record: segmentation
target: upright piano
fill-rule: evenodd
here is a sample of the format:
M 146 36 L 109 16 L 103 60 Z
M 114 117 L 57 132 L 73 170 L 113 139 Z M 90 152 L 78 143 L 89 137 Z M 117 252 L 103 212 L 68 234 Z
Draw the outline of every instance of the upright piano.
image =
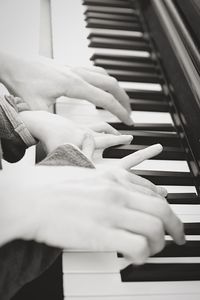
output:
M 75 251 L 64 249 L 62 258 L 63 288 L 58 293 L 57 299 L 76 300 L 164 300 L 172 299 L 191 300 L 200 300 L 200 152 L 200 55 L 199 51 L 200 39 L 200 0 L 50 0 L 46 2 L 49 12 L 49 40 L 46 53 L 62 63 L 72 65 L 94 65 L 104 67 L 110 75 L 115 77 L 130 96 L 134 128 L 123 124 L 113 115 L 86 102 L 59 98 L 53 112 L 85 124 L 102 120 L 107 122 L 123 133 L 133 134 L 134 138 L 131 145 L 121 145 L 105 149 L 102 158 L 96 157 L 96 163 L 113 162 L 133 152 L 155 143 L 161 143 L 165 150 L 155 158 L 144 162 L 134 168 L 134 172 L 168 189 L 167 201 L 184 222 L 187 243 L 182 246 L 176 246 L 166 234 L 166 246 L 163 251 L 152 257 L 142 266 L 127 265 L 127 261 L 121 254 L 114 252 Z M 60 270 L 54 266 L 54 270 Z
M 111 162 L 154 143 L 161 143 L 164 147 L 164 151 L 160 155 L 137 166 L 134 171 L 138 174 L 152 181 L 156 184 L 166 186 L 169 193 L 167 199 L 170 204 L 184 222 L 187 243 L 183 246 L 176 246 L 166 234 L 166 247 L 162 252 L 148 259 L 147 263 L 142 266 L 128 265 L 122 255 L 115 252 L 70 251 L 66 249 L 63 254 L 63 294 L 65 299 L 76 300 L 98 300 L 167 299 L 200 299 L 200 202 L 199 193 L 200 183 L 199 179 L 200 173 L 200 60 L 199 48 L 200 36 L 199 30 L 200 18 L 200 2 L 193 0 L 189 1 L 185 0 L 91 0 L 79 1 L 51 0 L 52 45 L 54 58 L 69 65 L 74 59 L 76 65 L 91 64 L 105 68 L 110 75 L 115 77 L 126 91 L 130 97 L 134 127 L 129 127 L 121 123 L 118 119 L 102 109 L 93 109 L 92 105 L 85 103 L 71 109 L 71 103 L 69 99 L 59 99 L 55 107 L 55 112 L 82 123 L 97 120 L 103 120 L 109 123 L 123 133 L 133 134 L 134 138 L 131 145 L 122 145 L 106 149 L 103 154 L 103 163 Z

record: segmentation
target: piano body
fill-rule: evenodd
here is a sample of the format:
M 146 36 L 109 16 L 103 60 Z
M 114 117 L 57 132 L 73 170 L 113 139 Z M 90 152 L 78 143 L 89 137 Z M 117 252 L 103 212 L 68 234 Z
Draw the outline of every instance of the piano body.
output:
M 41 0 L 40 53 L 54 58 L 63 63 L 71 65 L 97 65 L 105 68 L 109 74 L 117 78 L 130 97 L 134 127 L 128 127 L 109 113 L 86 102 L 59 98 L 54 108 L 54 112 L 85 124 L 102 120 L 108 122 L 120 131 L 131 134 L 135 137 L 131 145 L 122 145 L 104 150 L 103 158 L 96 156 L 96 163 L 114 162 L 121 157 L 155 143 L 164 144 L 164 150 L 162 154 L 135 167 L 134 172 L 151 180 L 157 184 L 167 187 L 169 194 L 167 200 L 184 222 L 187 242 L 184 246 L 176 246 L 166 234 L 166 248 L 154 257 L 150 257 L 145 265 L 139 266 L 128 265 L 126 259 L 115 252 L 74 251 L 64 250 L 62 259 L 63 279 L 63 290 L 58 290 L 55 299 L 78 300 L 166 300 L 170 299 L 193 300 L 200 300 L 200 200 L 199 196 L 200 180 L 200 86 L 199 27 L 200 5 L 198 0 L 49 0 Z M 49 272 L 61 270 L 59 260 Z M 60 278 L 60 274 L 56 274 L 44 288 L 53 283 L 53 279 Z M 40 288 L 36 282 L 34 288 Z
M 127 265 L 126 260 L 116 252 L 64 251 L 63 256 L 63 289 L 65 299 L 76 300 L 102 299 L 107 300 L 157 299 L 161 300 L 172 299 L 200 299 L 200 204 L 199 200 L 200 136 L 199 130 L 200 124 L 200 77 L 199 40 L 200 36 L 197 27 L 199 20 L 199 1 L 146 0 L 135 1 L 123 0 L 93 0 L 77 1 L 51 0 L 52 39 L 53 57 L 63 63 L 79 65 L 92 64 L 105 68 L 109 74 L 117 78 L 121 86 L 125 88 L 130 97 L 133 118 L 136 125 L 132 128 L 119 122 L 116 117 L 101 109 L 95 109 L 91 104 L 83 103 L 73 106 L 69 99 L 59 99 L 55 107 L 55 112 L 61 115 L 83 123 L 101 120 L 108 122 L 122 132 L 131 134 L 135 137 L 131 146 L 123 145 L 106 149 L 103 154 L 103 163 L 116 160 L 148 145 L 159 142 L 164 145 L 164 152 L 155 159 L 150 160 L 139 165 L 134 171 L 160 185 L 166 186 L 169 192 L 168 199 L 170 204 L 184 222 L 187 241 L 185 246 L 179 247 L 171 243 L 169 236 L 166 236 L 166 248 L 156 256 L 150 258 L 144 266 Z

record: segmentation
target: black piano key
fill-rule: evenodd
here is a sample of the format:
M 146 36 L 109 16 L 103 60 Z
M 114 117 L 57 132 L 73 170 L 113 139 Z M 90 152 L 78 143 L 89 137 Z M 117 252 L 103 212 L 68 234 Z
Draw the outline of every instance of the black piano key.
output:
M 130 8 L 131 5 L 129 1 L 119 0 L 84 0 L 82 4 L 85 5 L 99 6 L 108 7 L 106 6 L 111 7 L 115 7 Z
M 131 172 L 137 175 L 147 179 L 157 185 L 166 185 L 189 186 L 193 186 L 195 185 L 194 178 L 190 172 L 183 172 L 163 171 L 159 171 L 141 170 L 131 170 Z
M 200 255 L 200 241 L 187 241 L 185 244 L 180 246 L 176 244 L 172 241 L 166 241 L 166 244 L 164 249 L 160 252 L 153 256 L 154 257 L 199 257 Z M 185 232 L 193 232 L 189 235 L 196 235 L 198 231 L 198 235 L 199 233 L 199 229 L 200 223 L 188 223 L 188 226 L 186 222 L 184 225 L 185 229 L 186 227 Z M 121 258 L 122 256 L 123 258 L 123 254 L 119 253 L 117 253 L 117 256 Z
M 129 126 L 121 122 L 110 122 L 109 124 L 115 128 L 115 129 L 120 130 L 139 130 L 160 131 L 175 132 L 175 129 L 173 125 L 172 124 L 168 124 L 162 123 L 164 124 L 145 123 L 138 123 L 133 126 Z
M 200 223 L 184 223 L 184 229 L 185 235 L 200 235 Z M 200 254 L 199 255 L 200 257 Z
M 140 266 L 137 266 L 132 264 L 120 272 L 121 274 L 121 278 L 123 282 L 154 281 L 179 281 L 196 280 L 200 280 L 200 263 L 158 263 L 160 264 L 152 263 L 148 263 Z
M 146 111 L 163 112 L 169 112 L 169 104 L 168 102 L 163 100 L 164 101 L 157 101 L 151 100 L 145 99 L 147 100 L 137 99 L 130 99 L 130 102 L 131 108 L 134 112 L 134 110 L 139 111 Z
M 200 197 L 198 196 L 194 193 L 168 193 L 167 198 L 168 203 L 171 204 L 189 204 L 191 205 L 200 204 Z
M 200 255 L 200 241 L 188 241 L 183 245 L 180 246 L 176 244 L 172 241 L 167 241 L 164 249 L 160 252 L 153 256 L 156 257 L 199 257 Z M 197 227 L 199 227 L 199 223 L 197 223 Z
M 138 82 L 151 83 L 158 83 L 162 84 L 163 82 L 163 78 L 159 75 L 155 73 L 149 73 L 141 71 L 139 72 L 127 70 L 123 70 L 107 69 L 108 74 L 111 76 L 115 77 L 117 80 L 122 81 Z
M 112 59 L 108 59 L 98 58 L 96 59 L 94 59 L 94 64 L 98 66 L 102 67 L 106 69 L 109 68 L 116 69 L 120 70 L 120 69 L 124 70 L 143 71 L 148 72 L 152 72 L 159 73 L 158 67 L 153 63 L 151 62 L 144 62 L 126 61 L 118 59 L 117 60 L 110 58 Z
M 138 41 L 133 40 L 129 39 L 125 40 L 126 39 L 118 39 L 102 37 L 94 37 L 94 36 L 90 38 L 90 42 L 89 47 L 112 48 L 110 49 L 125 49 L 132 50 L 151 51 L 151 48 L 149 44 L 142 40 Z
M 105 20 L 90 18 L 88 18 L 86 27 L 89 28 L 96 28 L 113 29 L 131 31 L 138 31 L 142 32 L 143 30 L 141 24 L 137 22 L 124 22 L 120 21 Z
M 87 8 L 86 13 L 89 12 L 97 12 L 110 13 L 122 15 L 127 16 L 137 15 L 139 14 L 137 9 L 131 8 L 112 7 L 99 6 L 91 5 L 87 5 Z
M 145 145 L 135 145 L 130 144 L 132 145 L 128 145 L 116 146 L 110 147 L 104 150 L 103 155 L 104 158 L 121 158 L 133 153 L 146 147 Z M 186 155 L 184 149 L 179 147 L 163 147 L 163 151 L 160 154 L 153 158 L 153 159 L 174 160 L 186 160 Z
M 181 145 L 179 137 L 176 133 L 163 132 L 149 131 L 129 130 L 120 130 L 121 135 L 122 134 L 133 135 L 134 139 L 133 138 L 132 144 L 146 145 L 150 145 L 159 143 L 163 145 L 164 146 L 179 146 Z
M 129 21 L 139 21 L 139 17 L 136 15 L 129 15 L 131 16 L 127 15 L 125 16 L 123 15 L 106 13 L 96 12 L 86 12 L 85 15 L 86 16 L 86 20 L 91 17 L 91 18 L 104 19 L 114 20 Z

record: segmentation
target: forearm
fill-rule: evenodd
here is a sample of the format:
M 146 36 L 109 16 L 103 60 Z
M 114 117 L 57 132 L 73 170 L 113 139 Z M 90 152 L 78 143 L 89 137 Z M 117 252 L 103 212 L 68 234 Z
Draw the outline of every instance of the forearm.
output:
M 17 239 L 28 239 L 27 232 L 31 231 L 31 224 L 34 224 L 33 218 L 35 217 L 34 209 L 34 205 L 33 201 L 26 196 L 26 192 L 24 191 L 24 187 L 22 179 L 19 172 L 13 171 L 0 171 L 0 225 L 0 246 L 1 246 L 12 240 Z
M 19 62 L 17 58 L 11 55 L 7 54 L 3 52 L 0 52 L 0 82 L 4 84 L 7 87 L 9 91 L 10 91 L 14 90 L 12 88 L 11 79 L 13 76 L 13 70 L 19 67 Z

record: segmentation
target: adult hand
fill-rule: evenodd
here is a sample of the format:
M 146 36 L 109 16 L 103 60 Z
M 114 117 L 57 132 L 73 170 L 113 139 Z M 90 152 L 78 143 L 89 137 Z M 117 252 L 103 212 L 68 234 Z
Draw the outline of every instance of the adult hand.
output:
M 141 191 L 135 190 L 130 177 L 124 178 L 123 170 L 119 168 L 116 175 L 116 169 L 112 171 L 72 167 L 51 167 L 39 166 L 27 169 L 25 173 L 17 172 L 13 170 L 1 175 L 0 223 L 1 227 L 1 243 L 15 238 L 31 239 L 58 247 L 72 249 L 89 249 L 99 251 L 117 251 L 123 254 L 137 264 L 144 263 L 148 256 L 152 255 L 163 249 L 165 244 L 164 235 L 166 230 L 177 244 L 184 244 L 183 225 L 164 199 L 147 195 Z M 8 188 L 8 183 L 12 188 Z
M 84 68 L 72 68 L 58 64 L 53 60 L 45 58 L 40 58 L 33 60 L 27 60 L 10 56 L 0 53 L 0 63 L 1 69 L 0 78 L 12 94 L 20 97 L 30 104 L 31 108 L 35 110 L 40 109 L 45 110 L 54 103 L 58 97 L 63 96 L 67 96 L 67 97 L 87 100 L 96 105 L 104 108 L 114 114 L 123 122 L 129 125 L 134 124 L 129 115 L 130 109 L 129 98 L 123 89 L 119 85 L 116 79 L 108 75 L 104 69 L 98 67 Z

